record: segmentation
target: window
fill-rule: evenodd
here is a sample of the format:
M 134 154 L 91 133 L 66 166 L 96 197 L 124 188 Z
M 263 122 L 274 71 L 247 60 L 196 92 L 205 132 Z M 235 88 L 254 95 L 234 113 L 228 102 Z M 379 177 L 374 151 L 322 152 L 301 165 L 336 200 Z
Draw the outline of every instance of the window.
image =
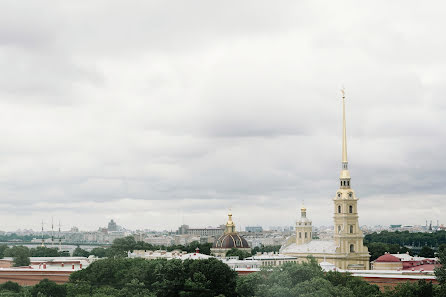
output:
M 341 225 L 338 225 L 338 233 L 341 233 Z
M 300 231 L 299 234 L 299 238 L 302 238 L 301 233 Z
M 350 252 L 354 252 L 354 244 L 351 244 L 350 247 Z
M 353 233 L 354 226 L 352 225 L 350 225 L 350 233 Z
M 338 197 L 340 198 L 341 197 L 341 193 L 338 193 Z
M 310 232 L 310 238 L 312 238 L 312 232 Z
M 305 238 L 307 238 L 307 232 L 305 232 Z
M 351 204 L 349 207 L 349 213 L 353 213 L 353 207 Z
M 349 195 L 350 199 L 352 196 L 352 192 L 350 192 Z
M 341 207 L 342 206 L 338 205 L 338 213 L 341 213 Z

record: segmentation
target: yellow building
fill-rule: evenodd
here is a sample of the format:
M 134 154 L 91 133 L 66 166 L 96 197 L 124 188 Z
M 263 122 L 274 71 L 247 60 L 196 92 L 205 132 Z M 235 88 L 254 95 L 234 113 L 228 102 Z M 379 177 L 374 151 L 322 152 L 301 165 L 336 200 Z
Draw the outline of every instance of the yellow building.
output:
M 297 257 L 303 260 L 310 254 L 320 262 L 326 261 L 334 264 L 337 268 L 344 269 L 369 269 L 369 262 L 370 256 L 367 248 L 363 244 L 363 234 L 359 227 L 357 204 L 358 199 L 353 189 L 351 189 L 351 179 L 348 167 L 346 130 L 345 109 L 345 97 L 343 92 L 342 100 L 343 118 L 342 164 L 340 179 L 340 186 L 333 200 L 334 204 L 334 237 L 332 241 L 315 240 L 311 240 L 311 236 L 304 239 L 305 234 L 311 233 L 311 222 L 306 217 L 306 208 L 301 208 L 301 219 L 296 224 L 296 235 L 288 240 L 281 248 L 281 253 L 283 254 Z

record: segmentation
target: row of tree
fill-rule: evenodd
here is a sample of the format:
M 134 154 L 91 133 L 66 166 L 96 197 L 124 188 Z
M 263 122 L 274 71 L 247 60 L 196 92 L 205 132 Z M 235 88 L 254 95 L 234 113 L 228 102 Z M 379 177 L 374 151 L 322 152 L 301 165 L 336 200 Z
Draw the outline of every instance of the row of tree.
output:
M 388 231 L 383 231 L 379 233 L 375 232 L 370 234 L 367 234 L 364 239 L 365 244 L 373 242 L 380 242 L 390 244 L 397 244 L 401 246 L 417 246 L 421 247 L 426 245 L 434 248 L 438 248 L 441 244 L 446 244 L 446 230 L 441 230 L 436 232 L 430 233 L 423 232 L 411 233 L 408 231 L 399 232 L 401 231 L 390 232 Z
M 68 252 L 64 251 L 60 252 L 57 248 L 38 247 L 34 248 L 30 248 L 23 246 L 17 246 L 9 247 L 3 243 L 0 247 L 0 258 L 9 257 L 13 257 L 13 265 L 17 267 L 18 266 L 26 266 L 30 264 L 29 257 L 55 257 L 70 256 Z
M 216 259 L 198 260 L 149 260 L 118 257 L 100 260 L 93 263 L 85 269 L 75 272 L 71 274 L 69 283 L 62 285 L 46 280 L 33 287 L 23 287 L 11 282 L 0 285 L 0 296 L 13 297 L 37 296 L 42 297 L 85 297 L 89 296 L 100 297 L 110 296 L 115 297 L 135 296 L 140 297 L 299 297 L 329 297 L 333 296 L 352 297 L 446 297 L 446 273 L 444 267 L 435 271 L 440 285 L 434 285 L 424 281 L 400 285 L 393 290 L 381 292 L 376 285 L 371 285 L 360 279 L 345 273 L 333 272 L 324 273 L 314 258 L 309 258 L 308 262 L 300 264 L 288 263 L 279 267 L 271 267 L 256 273 L 239 276 L 225 264 Z M 441 262 L 446 264 L 446 252 L 440 255 Z
M 100 258 L 107 257 L 114 257 L 118 256 L 122 257 L 126 257 L 129 251 L 140 250 L 149 250 L 153 251 L 158 250 L 165 250 L 169 251 L 178 250 L 185 251 L 189 253 L 194 252 L 198 247 L 201 253 L 209 255 L 211 254 L 212 243 L 201 243 L 197 241 L 191 242 L 190 244 L 186 245 L 159 246 L 150 244 L 142 241 L 136 241 L 132 235 L 127 237 L 115 239 L 110 247 L 106 248 L 101 247 L 95 248 L 90 251 L 87 251 L 79 247 L 74 250 L 73 256 L 81 256 L 86 257 L 93 255 Z M 258 252 L 279 252 L 280 248 L 280 244 L 276 246 L 264 246 L 253 248 L 251 253 L 249 253 L 235 249 L 229 250 L 226 256 L 237 256 L 241 259 L 254 255 Z

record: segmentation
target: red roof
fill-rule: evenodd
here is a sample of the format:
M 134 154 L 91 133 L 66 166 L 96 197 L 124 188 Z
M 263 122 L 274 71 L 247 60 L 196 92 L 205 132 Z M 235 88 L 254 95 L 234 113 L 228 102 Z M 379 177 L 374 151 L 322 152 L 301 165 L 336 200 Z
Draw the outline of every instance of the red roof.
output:
M 400 262 L 400 259 L 390 254 L 386 254 L 384 255 L 383 255 L 376 259 L 375 262 Z

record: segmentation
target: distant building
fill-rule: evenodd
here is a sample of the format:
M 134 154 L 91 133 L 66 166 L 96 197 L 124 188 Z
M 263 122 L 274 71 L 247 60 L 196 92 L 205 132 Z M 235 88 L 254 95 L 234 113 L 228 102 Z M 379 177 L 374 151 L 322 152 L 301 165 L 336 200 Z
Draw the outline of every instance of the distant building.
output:
M 108 224 L 108 231 L 118 231 L 118 227 L 115 221 L 112 219 Z
M 294 257 L 281 254 L 270 253 L 266 253 L 260 254 L 260 253 L 256 255 L 251 257 L 245 258 L 245 261 L 258 261 L 260 262 L 262 266 L 278 266 L 282 265 L 286 263 L 297 263 L 298 261 L 297 257 Z
M 394 254 L 386 253 L 379 257 L 371 263 L 373 270 L 391 270 L 416 271 L 433 272 L 436 267 L 440 265 L 437 258 L 433 258 L 415 257 L 407 253 L 399 254 Z
M 176 233 L 180 235 L 184 235 L 189 234 L 187 235 L 207 236 L 212 236 L 217 237 L 222 235 L 224 231 L 224 228 L 220 227 L 214 228 L 210 227 L 206 228 L 190 228 L 188 227 L 190 226 L 182 224 L 184 225 L 181 225 Z
M 258 233 L 263 232 L 263 228 L 260 226 L 248 226 L 244 228 L 246 232 Z

